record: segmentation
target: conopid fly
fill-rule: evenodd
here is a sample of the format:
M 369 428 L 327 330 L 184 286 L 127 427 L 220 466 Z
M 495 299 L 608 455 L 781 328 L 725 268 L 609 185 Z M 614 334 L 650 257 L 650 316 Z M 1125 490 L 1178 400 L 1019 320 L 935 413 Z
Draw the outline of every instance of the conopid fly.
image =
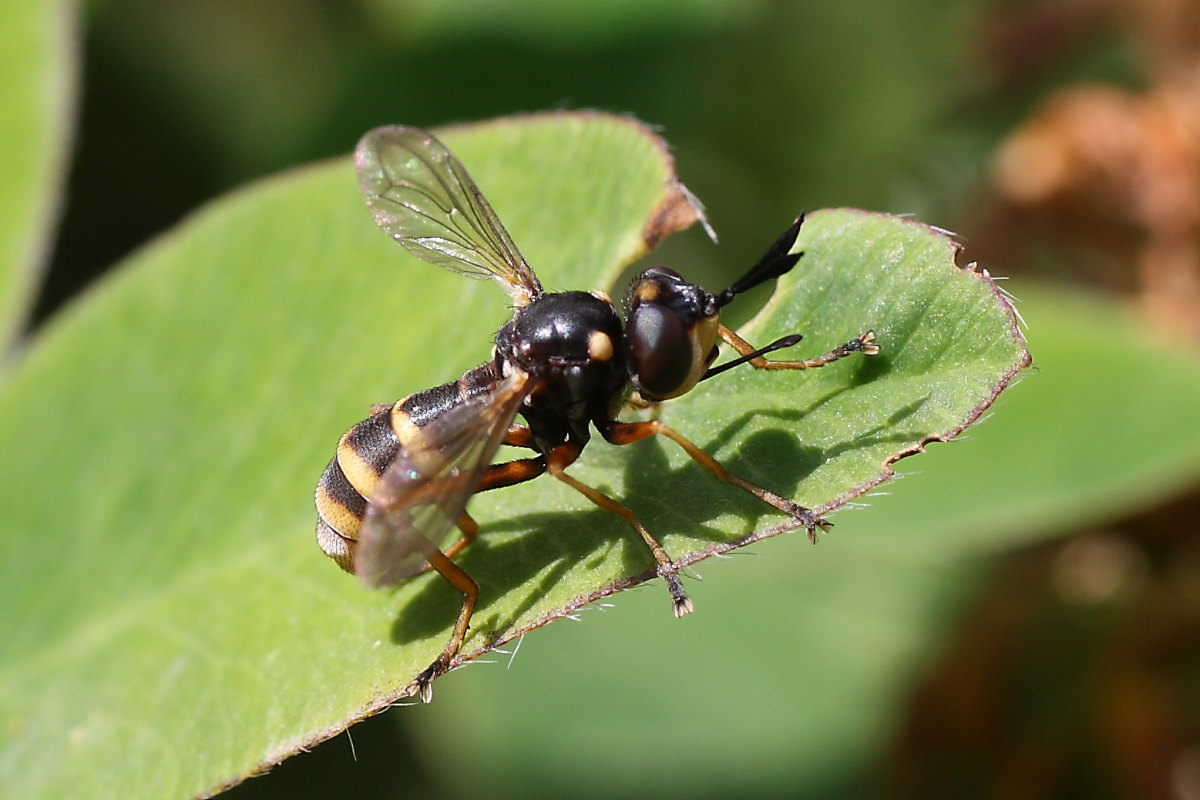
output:
M 627 402 L 653 403 L 677 397 L 726 369 L 746 362 L 758 369 L 803 369 L 818 367 L 855 352 L 878 353 L 870 330 L 821 356 L 801 361 L 768 361 L 763 354 L 798 343 L 798 333 L 757 349 L 720 323 L 719 311 L 740 293 L 790 271 L 803 254 L 791 252 L 804 218 L 797 218 L 747 273 L 723 292 L 711 294 L 666 267 L 651 267 L 633 279 L 624 321 L 606 294 L 580 291 L 546 292 L 461 163 L 429 131 L 398 126 L 378 128 L 365 135 L 355 152 L 359 184 L 376 224 L 418 258 L 470 277 L 495 279 L 509 294 L 515 307 L 513 317 L 497 331 L 491 359 L 456 380 L 380 407 L 345 434 L 316 488 L 317 538 L 321 548 L 341 566 L 374 587 L 388 586 L 432 567 L 463 595 L 463 604 L 446 647 L 408 689 L 428 703 L 433 680 L 448 669 L 465 638 L 480 586 L 451 559 L 474 540 L 479 526 L 465 511 L 472 494 L 530 480 L 546 472 L 625 521 L 649 548 L 668 587 L 677 617 L 693 610 L 670 555 L 630 508 L 565 472 L 588 444 L 592 426 L 610 443 L 624 445 L 655 435 L 667 436 L 719 479 L 739 487 L 803 523 L 811 540 L 830 525 L 811 510 L 731 474 L 693 443 L 656 419 L 622 422 L 616 416 Z M 494 465 L 492 460 L 502 444 L 532 450 L 533 456 Z M 718 339 L 733 348 L 740 356 L 714 368 Z M 462 535 L 447 548 L 445 543 L 456 528 Z

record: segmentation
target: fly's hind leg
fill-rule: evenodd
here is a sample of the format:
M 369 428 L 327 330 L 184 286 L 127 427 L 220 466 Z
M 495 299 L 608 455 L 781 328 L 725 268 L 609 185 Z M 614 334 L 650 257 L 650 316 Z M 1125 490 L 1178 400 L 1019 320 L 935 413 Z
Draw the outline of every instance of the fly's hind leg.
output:
M 818 540 L 818 531 L 827 531 L 832 525 L 815 512 L 764 488 L 758 486 L 734 475 L 707 453 L 681 434 L 656 419 L 639 422 L 626 422 L 612 421 L 598 428 L 606 440 L 617 445 L 629 444 L 654 435 L 663 435 L 675 442 L 695 461 L 722 481 L 738 487 L 796 519 L 804 525 L 810 541 L 815 545 Z
M 748 359 L 748 363 L 756 369 L 782 369 L 799 370 L 820 367 L 859 351 L 866 355 L 874 355 L 880 353 L 880 348 L 875 342 L 876 337 L 873 331 L 867 331 L 824 354 L 811 359 L 801 360 L 769 360 L 760 355 Z M 743 357 L 756 352 L 756 348 L 724 325 L 720 325 L 719 330 L 720 338 L 732 347 Z
M 507 445 L 532 449 L 536 449 L 533 439 L 532 432 L 528 427 L 515 423 L 510 425 L 503 443 Z
M 658 565 L 657 571 L 667 584 L 673 603 L 673 610 L 676 617 L 680 617 L 695 610 L 693 604 L 685 592 L 677 575 L 678 569 L 661 544 L 645 527 L 631 509 L 591 486 L 583 483 L 565 472 L 565 468 L 576 460 L 582 448 L 576 441 L 569 441 L 554 448 L 549 454 L 547 469 L 551 475 L 573 488 L 599 507 L 620 517 L 636 531 L 651 551 Z
M 468 514 L 464 512 L 455 523 L 462 535 L 462 536 L 443 552 L 438 550 L 438 554 L 450 560 L 476 539 L 479 529 L 478 523 Z M 432 560 L 430 559 L 412 574 L 416 575 L 423 574 L 431 570 L 437 569 Z
M 435 547 L 424 553 L 427 563 L 419 572 L 435 570 L 465 598 L 448 642 L 442 652 L 429 667 L 422 671 L 407 689 L 407 693 L 418 695 L 426 704 L 432 700 L 432 681 L 450 668 L 465 639 L 479 594 L 478 584 L 460 567 L 451 560 L 477 537 L 479 525 L 471 516 L 464 512 L 456 522 L 463 536 L 443 553 Z M 493 465 L 485 472 L 477 492 L 511 485 L 532 479 L 546 471 L 545 459 L 538 457 Z
M 435 570 L 457 590 L 463 594 L 464 602 L 454 626 L 451 636 L 445 647 L 432 664 L 419 674 L 406 690 L 407 694 L 417 694 L 424 703 L 432 702 L 432 681 L 449 669 L 453 659 L 457 654 L 466 636 L 479 593 L 479 586 L 467 573 L 451 561 L 448 555 L 436 550 L 427 555 L 431 568 Z
M 539 456 L 535 458 L 522 459 L 491 466 L 484 475 L 476 492 L 480 492 L 512 485 L 533 479 L 546 471 L 545 459 Z M 445 551 L 446 557 L 452 558 L 473 542 L 478 535 L 479 525 L 470 515 L 464 512 L 455 524 L 463 535 Z M 532 437 L 529 429 L 519 425 L 512 425 L 504 441 L 505 444 L 522 447 L 532 447 Z M 424 573 L 434 568 L 431 563 L 423 566 L 417 573 Z

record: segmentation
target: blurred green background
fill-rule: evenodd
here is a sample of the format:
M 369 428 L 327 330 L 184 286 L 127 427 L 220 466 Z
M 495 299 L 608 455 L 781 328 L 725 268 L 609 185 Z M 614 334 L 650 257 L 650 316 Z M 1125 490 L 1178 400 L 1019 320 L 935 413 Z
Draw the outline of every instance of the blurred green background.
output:
M 1128 342 L 1187 356 L 1159 370 L 1196 371 L 1200 276 L 1200 10 L 1194 2 L 983 0 L 623 0 L 589 4 L 528 0 L 290 0 L 286 2 L 107 0 L 82 10 L 79 103 L 59 228 L 27 333 L 114 263 L 202 203 L 255 178 L 347 151 L 370 126 L 398 122 L 427 126 L 551 108 L 592 108 L 631 114 L 659 127 L 672 146 L 681 179 L 705 202 L 722 247 L 693 230 L 664 243 L 654 255 L 717 288 L 745 266 L 721 261 L 721 253 L 757 253 L 799 209 L 845 205 L 908 214 L 958 233 L 967 250 L 1019 298 L 1030 292 L 1031 351 L 1040 367 L 967 442 L 901 464 L 915 473 L 858 513 L 838 515 L 838 537 L 814 551 L 787 537 L 705 569 L 695 620 L 671 621 L 655 589 L 635 592 L 531 636 L 511 665 L 474 666 L 440 682 L 435 704 L 383 714 L 231 791 L 233 797 L 661 796 L 846 797 L 1200 797 L 1200 550 L 1196 542 L 1200 453 L 1139 453 L 1135 432 L 1148 413 L 1109 348 Z M 1093 414 L 1085 433 L 1150 464 L 1138 484 L 1073 495 L 1070 468 L 1053 472 L 1080 443 L 1003 426 L 1005 416 L 1039 420 L 1030 382 L 1051 381 L 1056 343 L 1086 328 L 1098 382 L 1055 386 Z M 859 586 L 832 586 L 826 642 L 845 632 L 840 650 L 813 652 L 786 628 L 789 576 L 826 546 L 885 553 L 920 592 L 889 583 L 896 618 L 863 617 L 854 600 L 878 586 L 869 570 Z M 821 658 L 831 684 L 886 663 L 890 672 L 852 707 L 827 702 L 823 685 L 788 683 L 788 663 Z M 922 502 L 954 506 L 967 543 L 951 558 L 929 552 L 920 524 Z M 1027 466 L 1039 483 L 1063 487 L 1028 514 L 1004 516 L 1005 490 Z M 1153 408 L 1160 424 L 1194 439 L 1195 410 Z

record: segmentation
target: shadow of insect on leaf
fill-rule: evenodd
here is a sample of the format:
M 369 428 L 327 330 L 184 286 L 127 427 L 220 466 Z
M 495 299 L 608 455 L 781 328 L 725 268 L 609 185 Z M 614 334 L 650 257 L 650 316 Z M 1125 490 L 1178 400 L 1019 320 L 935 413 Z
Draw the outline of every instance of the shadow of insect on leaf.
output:
M 556 512 L 520 518 L 498 523 L 485 522 L 480 536 L 456 561 L 476 579 L 482 589 L 478 606 L 472 622 L 473 631 L 497 631 L 508 627 L 561 580 L 571 565 L 589 554 L 595 538 L 572 536 L 572 527 L 580 527 L 580 515 L 572 512 Z M 402 611 L 393 624 L 391 638 L 394 643 L 402 644 L 429 637 L 442 635 L 453 619 L 452 610 L 460 604 L 460 594 L 434 574 L 417 578 L 426 584 Z M 528 534 L 497 541 L 487 535 L 531 527 L 535 527 Z M 515 599 L 509 595 L 518 590 L 525 598 L 515 610 L 505 610 L 502 620 L 495 609 L 498 604 L 510 609 Z M 544 542 L 551 537 L 572 546 L 547 547 Z
M 653 562 L 626 523 L 603 509 L 583 509 L 527 514 L 502 520 L 484 522 L 482 534 L 457 560 L 478 582 L 483 590 L 472 623 L 473 634 L 494 638 L 509 629 L 576 566 L 597 567 L 617 550 L 621 561 L 620 572 L 631 577 L 652 568 Z M 391 633 L 394 643 L 405 643 L 445 632 L 452 610 L 458 603 L 458 595 L 442 581 L 430 580 L 396 620 Z M 650 529 L 662 528 L 655 514 L 642 515 Z M 527 531 L 515 536 L 496 536 L 516 531 Z
M 494 636 L 510 628 L 577 565 L 597 566 L 618 550 L 621 577 L 633 577 L 653 568 L 653 560 L 630 529 L 621 519 L 602 509 L 578 508 L 573 510 L 526 514 L 502 520 L 484 521 L 482 534 L 457 560 L 483 588 L 472 626 L 474 633 Z M 651 530 L 669 541 L 674 534 L 710 541 L 727 541 L 752 531 L 760 518 L 777 512 L 737 488 L 722 483 L 690 461 L 672 470 L 664 449 L 672 444 L 647 440 L 625 449 L 632 455 L 626 467 L 624 493 L 600 483 L 599 488 L 619 496 Z M 773 482 L 783 492 L 795 486 L 821 459 L 819 451 L 803 448 L 783 431 L 768 431 L 753 435 L 729 462 L 732 469 L 742 471 L 769 452 L 784 465 L 772 471 Z M 442 634 L 459 598 L 452 588 L 432 575 L 415 579 L 427 581 L 393 624 L 392 641 L 405 643 Z M 746 520 L 745 530 L 731 532 L 706 524 L 729 512 Z M 528 531 L 518 536 L 495 536 L 512 531 Z
M 525 615 L 576 566 L 597 567 L 618 549 L 621 577 L 633 577 L 653 569 L 653 560 L 626 524 L 608 511 L 591 508 L 580 498 L 581 507 L 563 511 L 534 512 L 499 520 L 482 520 L 481 536 L 457 560 L 483 587 L 470 638 L 497 639 Z M 741 490 L 720 481 L 686 457 L 678 468 L 672 468 L 667 454 L 674 444 L 651 438 L 621 449 L 625 464 L 622 489 L 600 483 L 596 486 L 632 508 L 648 529 L 668 542 L 677 535 L 710 542 L 728 542 L 753 532 L 765 518 L 781 517 L 775 510 Z M 791 498 L 802 481 L 839 452 L 882 442 L 907 441 L 907 435 L 862 435 L 828 450 L 806 446 L 785 425 L 755 432 L 720 460 L 732 472 Z M 393 624 L 392 640 L 405 643 L 442 634 L 458 600 L 457 592 L 434 576 L 423 577 L 426 583 Z M 845 390 L 837 389 L 806 409 L 748 411 L 725 427 L 717 436 L 701 445 L 706 452 L 715 452 L 742 437 L 744 428 L 755 418 L 764 416 L 794 422 Z M 916 412 L 927 397 L 894 412 L 873 431 L 882 431 Z M 709 523 L 729 513 L 746 522 L 741 530 L 732 531 Z M 496 535 L 524 531 L 517 536 Z M 677 558 L 685 553 L 672 551 Z
M 848 388 L 852 388 L 876 381 L 892 371 L 892 359 L 887 349 L 881 346 L 881 351 L 869 359 L 862 359 L 853 364 L 847 364 L 849 375 Z
M 918 413 L 930 399 L 931 395 L 927 394 L 922 397 L 914 400 L 890 413 L 885 421 L 851 439 L 825 450 L 825 459 L 834 459 L 846 452 L 858 450 L 880 444 L 902 445 L 925 439 L 925 429 L 917 418 Z M 911 419 L 915 427 L 908 431 L 898 429 L 906 419 Z M 883 435 L 883 431 L 889 431 L 888 435 Z

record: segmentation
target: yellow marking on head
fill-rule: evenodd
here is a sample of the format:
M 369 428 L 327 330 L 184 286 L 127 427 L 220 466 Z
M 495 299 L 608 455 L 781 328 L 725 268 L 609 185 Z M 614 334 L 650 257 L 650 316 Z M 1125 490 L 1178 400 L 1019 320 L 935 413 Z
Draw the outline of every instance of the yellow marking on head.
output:
M 611 305 L 612 301 L 609 294 L 601 290 L 594 290 L 589 293 L 598 299 Z
M 639 281 L 634 289 L 633 294 L 634 299 L 638 301 L 647 303 L 655 301 L 659 294 L 659 289 L 658 285 L 654 280 L 644 279 Z
M 718 313 L 697 319 L 689 333 L 693 348 L 693 359 L 695 363 L 703 364 L 705 371 L 712 360 L 713 349 L 716 343 L 719 333 L 720 323 Z
M 588 340 L 587 351 L 590 358 L 595 361 L 600 362 L 606 362 L 612 359 L 614 352 L 614 345 L 612 339 L 606 332 L 596 330 L 592 332 Z

